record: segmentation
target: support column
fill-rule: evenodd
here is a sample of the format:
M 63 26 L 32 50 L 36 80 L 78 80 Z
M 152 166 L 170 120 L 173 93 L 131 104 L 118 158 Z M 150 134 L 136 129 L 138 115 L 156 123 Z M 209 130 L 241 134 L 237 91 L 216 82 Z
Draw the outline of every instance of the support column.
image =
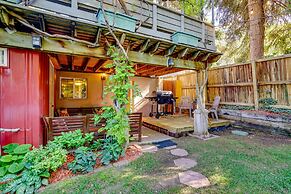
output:
M 256 62 L 253 60 L 251 63 L 252 72 L 252 76 L 253 88 L 254 98 L 255 110 L 258 110 L 259 106 L 258 99 L 258 87 L 257 83 L 256 68 Z

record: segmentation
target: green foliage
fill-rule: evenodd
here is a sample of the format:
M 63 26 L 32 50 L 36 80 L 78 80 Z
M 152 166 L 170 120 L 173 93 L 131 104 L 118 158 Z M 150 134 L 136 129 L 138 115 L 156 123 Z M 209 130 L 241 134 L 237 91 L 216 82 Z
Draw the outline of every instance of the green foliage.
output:
M 53 143 L 61 146 L 62 148 L 67 149 L 72 149 L 77 148 L 86 144 L 86 143 L 90 143 L 93 139 L 93 133 L 86 133 L 84 136 L 80 129 L 73 131 L 64 133 L 64 131 L 61 136 L 58 136 L 54 138 Z
M 12 181 L 8 184 L 3 192 L 4 193 L 12 193 L 10 194 L 17 193 L 25 193 L 29 194 L 30 193 L 35 193 L 43 184 L 44 186 L 48 185 L 48 179 L 44 178 L 43 178 L 36 172 L 28 170 L 25 170 L 20 176 Z
M 234 105 L 224 105 L 223 108 L 233 110 L 254 110 L 254 106 L 248 106 Z
M 74 161 L 68 164 L 68 168 L 74 173 L 87 173 L 93 171 L 94 167 L 94 166 L 96 163 L 97 156 L 91 151 L 86 147 L 79 147 L 74 153 L 75 157 Z
M 271 98 L 261 98 L 263 99 L 259 99 L 259 104 L 261 104 L 261 106 L 266 107 L 273 105 L 275 105 L 279 102 L 275 99 Z
M 112 161 L 117 161 L 121 155 L 124 155 L 124 150 L 123 148 L 114 137 L 109 136 L 104 140 L 102 149 L 100 157 L 101 157 L 101 163 L 105 165 L 107 165 Z
M 24 155 L 30 151 L 31 144 L 21 144 L 23 145 L 16 144 L 12 143 L 14 144 L 9 144 L 3 147 L 4 152 L 8 154 L 7 155 L 1 156 L 0 159 L 0 177 L 4 177 L 7 173 L 14 174 L 19 174 L 24 168 L 24 163 L 23 161 Z
M 287 115 L 291 115 L 291 109 L 287 109 L 274 107 L 270 106 L 263 106 L 265 107 L 261 107 L 261 109 L 269 112 L 278 113 L 286 113 Z
M 24 161 L 26 162 L 26 166 L 27 168 L 40 174 L 41 173 L 49 171 L 54 171 L 61 166 L 66 160 L 67 151 L 58 145 L 53 143 L 49 143 L 45 148 L 41 146 L 38 148 L 33 149 L 33 150 L 25 155 Z
M 30 149 L 32 145 L 30 144 L 23 144 L 18 146 L 13 150 L 14 154 L 21 155 L 21 154 L 25 154 L 30 151 Z
M 98 141 L 92 141 L 94 142 L 90 145 L 90 149 L 94 151 L 97 151 L 101 149 L 103 144 L 103 140 L 101 139 L 96 140 Z
M 102 115 L 95 115 L 95 123 L 97 123 L 102 119 L 106 119 L 106 126 L 101 130 L 105 130 L 108 136 L 112 136 L 115 140 L 116 139 L 119 145 L 124 146 L 129 140 L 129 134 L 128 111 L 126 107 L 129 103 L 129 95 L 128 97 L 129 90 L 134 90 L 134 96 L 138 95 L 139 91 L 137 85 L 132 85 L 129 78 L 134 76 L 134 69 L 130 62 L 126 58 L 122 52 L 118 48 L 111 46 L 108 51 L 108 55 L 113 59 L 113 63 L 106 66 L 108 68 L 115 68 L 115 73 L 108 78 L 105 90 L 106 94 L 113 94 L 111 98 L 114 104 L 114 107 L 103 107 L 103 111 Z

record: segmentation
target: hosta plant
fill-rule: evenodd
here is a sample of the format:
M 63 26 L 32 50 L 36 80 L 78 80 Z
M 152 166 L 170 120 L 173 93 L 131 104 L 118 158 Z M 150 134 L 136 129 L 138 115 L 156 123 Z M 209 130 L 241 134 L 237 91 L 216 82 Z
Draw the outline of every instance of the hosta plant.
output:
M 61 146 L 62 148 L 67 149 L 74 149 L 89 143 L 92 142 L 92 141 L 94 137 L 93 133 L 87 133 L 84 135 L 80 129 L 74 131 L 68 132 L 63 132 L 61 136 L 54 137 L 56 138 L 51 142 Z
M 68 168 L 74 173 L 87 173 L 93 171 L 94 167 L 95 166 L 97 157 L 96 154 L 91 151 L 86 147 L 81 147 L 76 150 L 75 150 L 74 154 L 75 158 L 74 161 L 68 164 Z
M 112 161 L 116 161 L 120 158 L 119 157 L 124 155 L 124 150 L 123 148 L 114 137 L 110 136 L 109 136 L 104 140 L 100 157 L 101 157 L 101 163 L 105 165 L 107 165 Z
M 30 144 L 21 144 L 23 145 L 16 144 L 12 143 L 14 144 L 9 144 L 5 146 L 3 146 L 3 152 L 7 154 L 0 157 L 0 177 L 3 177 L 8 174 L 19 174 L 24 168 L 24 164 L 23 159 L 25 154 L 29 152 L 32 145 Z

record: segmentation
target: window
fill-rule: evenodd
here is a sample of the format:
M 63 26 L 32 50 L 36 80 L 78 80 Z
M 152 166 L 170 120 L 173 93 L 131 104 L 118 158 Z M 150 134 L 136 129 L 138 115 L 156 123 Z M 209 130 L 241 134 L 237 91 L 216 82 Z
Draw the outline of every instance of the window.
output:
M 8 67 L 8 62 L 7 57 L 8 59 L 7 54 L 7 48 L 0 48 L 0 67 Z
M 86 99 L 87 97 L 87 79 L 79 78 L 69 78 L 61 77 L 60 80 L 60 98 L 63 99 Z

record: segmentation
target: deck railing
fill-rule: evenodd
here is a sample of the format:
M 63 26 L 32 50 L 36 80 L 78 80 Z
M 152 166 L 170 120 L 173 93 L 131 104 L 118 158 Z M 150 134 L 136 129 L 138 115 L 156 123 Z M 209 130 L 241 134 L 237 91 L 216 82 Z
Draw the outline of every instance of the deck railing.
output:
M 171 41 L 171 35 L 178 31 L 187 33 L 197 37 L 199 40 L 198 47 L 215 51 L 216 51 L 214 30 L 213 26 L 197 19 L 186 15 L 180 12 L 175 11 L 145 0 L 125 0 L 126 7 L 133 17 L 137 18 L 138 22 L 136 32 L 139 34 L 166 40 Z M 39 1 L 34 1 L 28 6 L 35 8 L 67 16 L 81 19 L 90 24 L 97 23 L 96 14 L 100 6 L 100 2 L 95 0 L 43 0 Z M 104 9 L 120 13 L 124 13 L 124 11 L 119 3 L 115 5 L 113 0 L 104 0 Z

